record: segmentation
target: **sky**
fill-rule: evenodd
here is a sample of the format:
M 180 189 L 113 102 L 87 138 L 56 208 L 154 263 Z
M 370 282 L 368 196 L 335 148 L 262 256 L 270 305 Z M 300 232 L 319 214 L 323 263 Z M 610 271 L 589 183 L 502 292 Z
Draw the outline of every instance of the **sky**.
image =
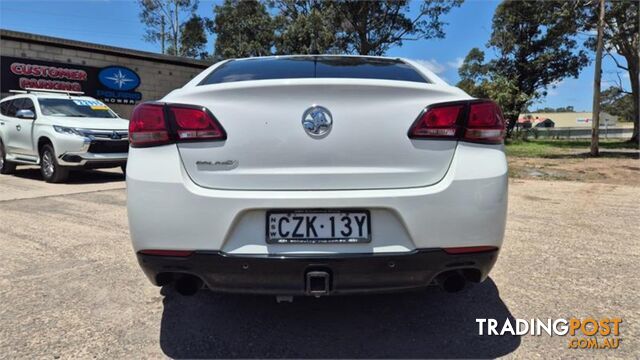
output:
M 0 28 L 146 51 L 160 52 L 159 44 L 145 42 L 143 38 L 145 30 L 139 19 L 139 6 L 135 0 L 97 0 L 93 1 L 31 0 L 0 0 Z M 431 39 L 406 42 L 389 50 L 387 55 L 409 58 L 420 61 L 448 82 L 454 84 L 459 80 L 457 70 L 465 56 L 471 48 L 478 47 L 486 51 L 488 58 L 493 54 L 491 50 L 484 48 L 490 36 L 492 16 L 499 2 L 491 0 L 468 0 L 460 7 L 454 9 L 443 18 L 448 24 L 445 29 L 446 35 L 445 39 Z M 555 89 L 549 89 L 547 96 L 533 104 L 530 108 L 574 106 L 575 110 L 591 111 L 592 102 L 594 67 L 593 62 L 589 66 L 583 69 L 578 78 L 567 78 L 559 82 Z M 629 79 L 627 73 L 617 70 L 613 61 L 606 56 L 603 61 L 602 89 L 618 83 L 618 72 L 625 88 L 629 90 Z M 213 18 L 213 7 L 219 1 L 201 0 L 197 13 L 201 16 Z M 209 35 L 210 40 L 207 46 L 209 53 L 213 48 L 214 35 Z M 587 38 L 590 34 L 580 34 L 581 41 Z M 418 4 L 412 4 L 412 13 L 418 8 Z M 624 59 L 620 58 L 623 65 Z

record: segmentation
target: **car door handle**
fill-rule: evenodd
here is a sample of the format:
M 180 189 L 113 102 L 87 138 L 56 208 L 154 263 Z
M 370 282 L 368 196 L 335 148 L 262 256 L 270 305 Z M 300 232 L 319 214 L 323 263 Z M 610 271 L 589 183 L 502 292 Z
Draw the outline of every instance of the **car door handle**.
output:
M 5 123 L 6 122 L 2 121 L 1 120 L 0 125 L 5 125 Z
M 19 132 L 21 129 L 21 125 L 16 125 L 16 128 Z

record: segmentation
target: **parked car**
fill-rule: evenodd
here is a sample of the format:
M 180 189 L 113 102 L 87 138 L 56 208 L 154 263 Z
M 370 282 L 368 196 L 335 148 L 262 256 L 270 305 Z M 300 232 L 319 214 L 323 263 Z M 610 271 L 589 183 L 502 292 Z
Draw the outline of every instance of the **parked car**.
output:
M 503 239 L 507 209 L 507 163 L 503 149 L 504 119 L 498 106 L 492 101 L 473 98 L 417 63 L 393 57 L 323 56 L 285 56 L 229 60 L 217 63 L 159 101 L 136 106 L 129 126 L 130 150 L 127 176 L 129 229 L 138 261 L 151 282 L 157 285 L 173 284 L 179 293 L 191 294 L 204 287 L 217 291 L 268 294 L 285 296 L 346 294 L 405 290 L 437 283 L 449 291 L 461 290 L 468 281 L 483 281 L 496 261 Z
M 44 181 L 57 183 L 66 181 L 70 169 L 120 167 L 125 170 L 128 151 L 128 121 L 121 118 L 107 106 L 94 98 L 71 93 L 32 90 L 19 92 L 0 101 L 0 173 L 5 174 L 13 173 L 19 164 L 39 165 Z

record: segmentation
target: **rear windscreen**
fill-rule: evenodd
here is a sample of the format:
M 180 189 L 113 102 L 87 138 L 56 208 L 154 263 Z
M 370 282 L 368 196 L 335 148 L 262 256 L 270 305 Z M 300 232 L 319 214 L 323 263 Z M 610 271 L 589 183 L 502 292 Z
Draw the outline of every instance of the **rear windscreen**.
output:
M 314 57 L 261 58 L 240 60 L 233 60 L 224 64 L 217 68 L 202 81 L 199 85 L 255 80 L 310 78 L 350 78 L 407 81 L 425 83 L 429 82 L 411 66 L 399 60 L 361 57 L 343 57 L 318 56 Z

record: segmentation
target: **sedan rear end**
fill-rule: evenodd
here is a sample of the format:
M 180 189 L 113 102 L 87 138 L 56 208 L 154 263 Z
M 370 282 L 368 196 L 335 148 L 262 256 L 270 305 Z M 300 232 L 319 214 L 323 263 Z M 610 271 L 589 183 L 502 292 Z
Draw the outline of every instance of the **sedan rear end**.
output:
M 389 291 L 423 287 L 438 281 L 448 290 L 460 290 L 466 281 L 483 281 L 495 262 L 503 239 L 507 204 L 507 166 L 502 143 L 504 123 L 500 109 L 491 101 L 474 99 L 417 64 L 402 59 L 338 56 L 298 56 L 232 60 L 218 63 L 160 101 L 137 106 L 130 124 L 130 149 L 127 177 L 129 218 L 132 240 L 141 266 L 154 285 L 174 283 L 181 293 L 191 293 L 202 286 L 218 291 L 289 295 L 321 295 Z

